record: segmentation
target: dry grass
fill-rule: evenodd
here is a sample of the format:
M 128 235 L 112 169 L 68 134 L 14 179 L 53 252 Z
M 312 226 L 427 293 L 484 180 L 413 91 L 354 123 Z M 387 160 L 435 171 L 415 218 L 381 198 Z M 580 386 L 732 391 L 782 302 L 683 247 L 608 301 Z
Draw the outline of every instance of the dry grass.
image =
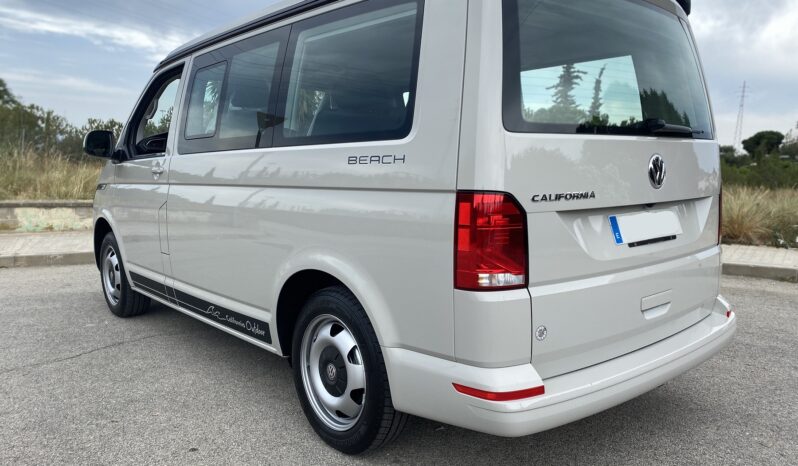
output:
M 93 199 L 98 175 L 103 163 L 88 158 L 78 161 L 71 160 L 57 153 L 41 154 L 29 149 L 10 148 L 0 150 L 0 200 L 15 200 L 19 199 L 32 200 L 60 200 Z
M 724 190 L 723 209 L 723 228 L 724 242 L 730 243 L 798 247 L 798 190 L 790 189 L 775 190 L 737 186 L 726 186 Z

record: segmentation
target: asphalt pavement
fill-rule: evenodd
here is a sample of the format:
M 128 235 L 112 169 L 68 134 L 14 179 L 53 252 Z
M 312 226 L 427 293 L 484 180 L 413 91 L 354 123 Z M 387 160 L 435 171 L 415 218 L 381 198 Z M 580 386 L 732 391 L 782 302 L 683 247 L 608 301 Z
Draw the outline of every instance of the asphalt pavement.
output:
M 351 459 L 325 446 L 307 424 L 296 397 L 286 361 L 161 305 L 142 317 L 124 320 L 111 316 L 102 297 L 98 272 L 92 265 L 56 267 L 0 269 L 0 464 L 141 464 L 148 463 L 215 464 L 314 464 L 347 463 L 415 464 L 798 464 L 798 285 L 750 278 L 724 277 L 723 293 L 734 305 L 739 318 L 737 335 L 732 345 L 710 361 L 641 397 L 589 418 L 533 436 L 507 440 L 412 417 L 401 437 L 389 447 Z

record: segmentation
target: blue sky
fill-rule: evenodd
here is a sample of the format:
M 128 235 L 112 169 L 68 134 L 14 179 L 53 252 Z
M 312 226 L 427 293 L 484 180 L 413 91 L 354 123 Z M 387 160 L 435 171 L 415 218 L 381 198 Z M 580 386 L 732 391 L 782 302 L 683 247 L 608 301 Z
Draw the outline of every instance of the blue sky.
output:
M 0 76 L 23 101 L 55 110 L 77 125 L 91 116 L 124 120 L 157 62 L 176 46 L 204 32 L 222 26 L 262 8 L 273 1 L 219 0 L 0 0 Z M 744 132 L 746 136 L 763 129 L 790 130 L 798 121 L 798 0 L 695 0 L 691 18 L 707 75 L 721 143 L 732 143 L 742 81 L 747 80 L 751 91 L 746 106 Z

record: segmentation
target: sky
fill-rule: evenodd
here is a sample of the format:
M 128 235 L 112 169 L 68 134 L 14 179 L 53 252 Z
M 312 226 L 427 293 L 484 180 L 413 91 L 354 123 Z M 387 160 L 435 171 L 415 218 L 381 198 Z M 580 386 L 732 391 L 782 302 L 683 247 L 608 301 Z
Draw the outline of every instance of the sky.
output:
M 575 69 L 582 73 L 580 81 L 576 85 L 572 94 L 577 106 L 586 110 L 590 108 L 594 94 L 594 85 L 603 69 L 602 102 L 601 113 L 609 116 L 609 124 L 618 125 L 631 118 L 642 120 L 642 109 L 632 56 L 623 56 L 577 63 Z M 551 89 L 556 86 L 562 73 L 562 66 L 521 71 L 521 89 L 524 106 L 531 110 L 552 107 L 554 103 Z M 540 122 L 557 123 L 567 123 L 567 121 L 551 121 Z
M 171 50 L 194 37 L 248 15 L 274 1 L 227 0 L 0 0 L 0 76 L 23 101 L 54 110 L 74 124 L 81 125 L 90 117 L 126 119 L 156 64 Z M 733 142 L 742 85 L 745 80 L 748 86 L 743 136 L 768 129 L 786 132 L 798 124 L 798 0 L 694 0 L 691 20 L 706 73 L 720 141 L 725 145 Z

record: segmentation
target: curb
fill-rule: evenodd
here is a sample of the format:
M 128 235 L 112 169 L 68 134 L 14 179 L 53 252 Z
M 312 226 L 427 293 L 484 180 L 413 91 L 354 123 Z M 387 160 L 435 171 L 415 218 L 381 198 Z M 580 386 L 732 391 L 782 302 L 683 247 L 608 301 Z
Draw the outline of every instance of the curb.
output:
M 54 254 L 36 255 L 0 256 L 0 268 L 32 267 L 39 266 L 74 265 L 79 265 L 94 264 L 95 260 L 93 252 L 81 252 L 77 253 Z
M 0 208 L 45 208 L 93 208 L 93 200 L 2 200 L 0 203 Z
M 75 253 L 36 255 L 0 256 L 0 268 L 69 265 L 78 265 L 95 264 L 94 252 Z M 724 263 L 722 269 L 724 275 L 751 277 L 798 283 L 798 269 L 770 266 L 766 266 L 736 263 Z
M 737 263 L 723 263 L 723 274 L 737 276 L 742 276 L 760 278 L 798 283 L 798 269 L 773 266 L 768 266 Z

